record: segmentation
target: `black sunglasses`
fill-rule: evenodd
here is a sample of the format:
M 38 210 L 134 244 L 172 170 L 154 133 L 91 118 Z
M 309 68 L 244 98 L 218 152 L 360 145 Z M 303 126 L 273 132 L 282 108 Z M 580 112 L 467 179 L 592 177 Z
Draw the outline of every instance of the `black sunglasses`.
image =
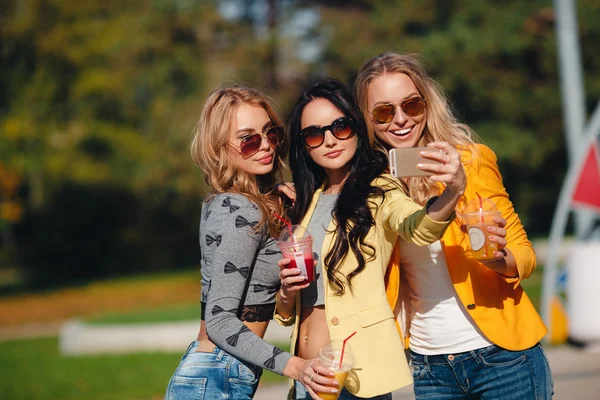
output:
M 329 130 L 333 135 L 336 138 L 340 140 L 346 140 L 352 138 L 355 134 L 354 124 L 351 118 L 344 116 L 335 120 L 329 125 L 320 127 L 314 126 L 310 126 L 305 128 L 300 131 L 300 136 L 304 139 L 304 143 L 311 148 L 316 148 L 320 146 L 324 143 L 325 136 L 325 132 Z

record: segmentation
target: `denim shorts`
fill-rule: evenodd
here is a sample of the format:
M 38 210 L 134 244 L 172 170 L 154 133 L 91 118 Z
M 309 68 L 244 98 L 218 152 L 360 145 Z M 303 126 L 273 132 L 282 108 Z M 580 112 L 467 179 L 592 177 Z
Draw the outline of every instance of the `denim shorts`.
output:
M 460 353 L 428 356 L 411 352 L 411 364 L 413 372 L 415 396 L 417 400 L 447 400 L 481 398 L 500 400 L 548 400 L 552 398 L 553 390 L 553 383 L 548 362 L 540 343 L 533 347 L 522 351 L 510 351 L 494 345 L 471 351 Z
M 354 395 L 349 392 L 344 388 L 340 394 L 338 400 L 392 400 L 392 394 L 390 393 L 384 394 L 369 398 L 360 398 Z M 304 386 L 300 382 L 296 381 L 294 382 L 295 388 L 295 393 L 294 400 L 311 400 L 311 397 Z
M 252 399 L 257 389 L 259 380 L 263 370 L 256 366 L 241 361 L 217 347 L 210 353 L 196 351 L 199 342 L 195 341 L 189 345 L 168 385 L 164 400 L 187 400 L 191 399 L 198 400 L 224 398 L 235 400 L 241 400 Z

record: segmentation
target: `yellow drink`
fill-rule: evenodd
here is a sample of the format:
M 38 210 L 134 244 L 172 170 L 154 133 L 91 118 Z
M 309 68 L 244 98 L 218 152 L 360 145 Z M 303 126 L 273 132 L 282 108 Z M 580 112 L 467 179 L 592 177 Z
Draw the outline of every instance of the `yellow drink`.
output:
M 502 217 L 493 201 L 489 199 L 479 197 L 471 200 L 466 206 L 464 212 L 461 217 L 466 226 L 473 257 L 478 260 L 489 260 L 497 258 L 494 253 L 498 248 L 496 243 L 489 240 L 490 233 L 488 231 L 488 227 L 493 226 L 498 226 L 494 219 L 496 217 Z
M 334 373 L 333 381 L 334 380 L 338 382 L 337 391 L 336 393 L 326 392 L 317 392 L 317 395 L 324 400 L 336 400 L 338 399 L 350 372 L 354 368 L 356 361 L 354 357 L 354 353 L 349 345 L 345 347 L 345 352 L 343 352 L 344 348 L 343 342 L 339 340 L 332 340 L 319 351 L 319 363 Z
M 484 221 L 486 222 L 474 224 L 468 228 L 469 237 L 474 258 L 480 260 L 484 260 L 497 258 L 494 254 L 497 249 L 497 243 L 489 241 L 489 234 L 487 230 L 487 226 L 498 226 L 492 221 Z
M 344 384 L 347 378 L 349 371 L 336 371 L 335 374 L 335 378 L 333 378 L 339 382 L 338 388 L 338 392 L 337 393 L 317 392 L 318 396 L 323 400 L 337 400 L 341 392 L 344 387 Z

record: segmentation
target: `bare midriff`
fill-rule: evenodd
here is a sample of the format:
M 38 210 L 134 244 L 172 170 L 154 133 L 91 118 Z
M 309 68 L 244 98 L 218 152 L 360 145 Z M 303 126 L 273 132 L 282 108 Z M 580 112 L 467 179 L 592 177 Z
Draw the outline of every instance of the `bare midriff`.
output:
M 199 332 L 197 337 L 197 341 L 199 342 L 196 352 L 212 352 L 216 346 L 208 337 L 205 324 L 202 320 Z M 242 321 L 247 327 L 259 337 L 263 338 L 268 327 L 269 321 L 251 322 Z
M 298 339 L 297 342 L 297 355 L 302 358 L 307 359 L 318 358 L 318 352 L 330 339 L 327 325 L 326 314 L 324 306 L 316 306 L 314 307 L 302 307 Z

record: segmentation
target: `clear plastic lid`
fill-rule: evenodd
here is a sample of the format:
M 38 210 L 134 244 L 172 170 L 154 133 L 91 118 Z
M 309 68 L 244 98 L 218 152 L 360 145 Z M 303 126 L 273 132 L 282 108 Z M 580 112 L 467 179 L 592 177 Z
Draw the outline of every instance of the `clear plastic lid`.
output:
M 352 369 L 356 362 L 354 350 L 348 342 L 344 345 L 342 340 L 332 340 L 319 350 L 320 364 L 331 369 L 335 369 L 348 370 Z M 340 361 L 342 361 L 341 369 L 340 366 Z M 342 359 L 342 350 L 344 354 Z
M 494 202 L 487 198 L 475 198 L 470 201 L 466 206 L 463 212 L 464 215 L 474 214 L 489 213 L 494 213 L 499 212 Z
M 279 242 L 283 242 L 292 241 L 296 242 L 308 239 L 312 239 L 311 235 L 305 227 L 301 225 L 292 225 L 292 230 L 293 240 L 290 240 L 290 232 L 287 226 L 283 228 L 279 237 Z

